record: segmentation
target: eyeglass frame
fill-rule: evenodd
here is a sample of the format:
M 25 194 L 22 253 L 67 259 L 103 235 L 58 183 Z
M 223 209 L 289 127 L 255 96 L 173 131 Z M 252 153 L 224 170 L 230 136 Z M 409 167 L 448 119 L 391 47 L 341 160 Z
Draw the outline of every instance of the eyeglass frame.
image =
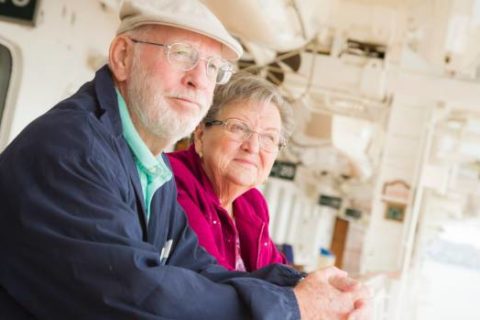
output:
M 207 67 L 213 58 L 217 58 L 221 59 L 223 63 L 221 67 L 219 67 L 214 79 L 216 84 L 222 85 L 228 82 L 233 74 L 233 64 L 227 60 L 220 57 L 211 56 L 206 58 L 201 57 L 196 48 L 191 45 L 187 43 L 178 42 L 168 43 L 159 43 L 148 41 L 141 40 L 129 37 L 127 38 L 136 44 L 147 44 L 164 48 L 164 52 L 170 65 L 179 66 L 173 64 L 176 62 L 172 62 L 170 56 L 170 49 L 175 45 L 184 45 L 189 46 L 197 52 L 197 59 L 195 63 L 191 67 L 187 69 L 181 68 L 182 71 L 189 71 L 194 69 L 198 64 L 200 60 L 206 61 L 206 72 L 207 78 L 209 77 L 208 73 L 209 68 Z M 216 77 L 221 70 L 230 74 L 227 79 L 221 82 L 217 82 Z
M 248 131 L 246 136 L 243 138 L 242 143 L 248 140 L 255 132 L 259 137 L 259 142 L 261 149 L 267 152 L 272 153 L 276 151 L 280 151 L 284 149 L 287 144 L 285 139 L 280 133 L 279 138 L 279 143 L 275 145 L 277 146 L 277 150 L 268 150 L 264 148 L 262 142 L 265 135 L 257 131 L 251 129 L 245 121 L 239 119 L 233 118 L 229 118 L 222 120 L 214 119 L 210 119 L 203 121 L 203 122 L 206 127 L 217 126 L 221 126 L 229 132 L 232 132 L 227 129 L 226 125 L 227 125 L 228 121 L 233 120 L 238 121 L 243 123 Z

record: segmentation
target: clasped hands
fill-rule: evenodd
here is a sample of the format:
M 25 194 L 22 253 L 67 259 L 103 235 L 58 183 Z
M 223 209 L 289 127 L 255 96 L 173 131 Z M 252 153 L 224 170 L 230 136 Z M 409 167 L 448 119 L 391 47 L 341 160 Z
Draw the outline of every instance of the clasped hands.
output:
M 346 272 L 334 267 L 329 267 L 311 273 L 298 283 L 294 290 L 300 310 L 302 320 L 371 320 L 372 305 L 371 307 L 372 294 L 368 288 L 358 281 L 348 276 Z

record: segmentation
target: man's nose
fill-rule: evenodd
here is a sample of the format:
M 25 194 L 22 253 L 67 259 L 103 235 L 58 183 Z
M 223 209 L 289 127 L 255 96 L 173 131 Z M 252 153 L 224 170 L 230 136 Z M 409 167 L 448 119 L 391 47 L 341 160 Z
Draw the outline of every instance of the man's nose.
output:
M 211 80 L 207 77 L 206 68 L 206 62 L 202 60 L 200 60 L 193 69 L 189 70 L 185 72 L 185 77 L 188 85 L 193 87 L 197 89 L 203 89 L 208 88 L 211 83 Z

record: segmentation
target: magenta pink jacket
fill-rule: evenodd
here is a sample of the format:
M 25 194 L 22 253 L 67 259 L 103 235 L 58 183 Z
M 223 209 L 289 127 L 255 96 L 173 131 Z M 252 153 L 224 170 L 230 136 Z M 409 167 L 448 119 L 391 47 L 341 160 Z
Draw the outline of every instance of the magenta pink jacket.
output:
M 268 229 L 269 217 L 267 204 L 262 194 L 255 188 L 251 189 L 236 199 L 233 203 L 233 208 L 236 217 L 235 224 L 226 211 L 220 205 L 219 199 L 214 192 L 213 188 L 200 163 L 200 159 L 192 146 L 187 150 L 168 154 L 176 181 L 178 190 L 178 200 L 184 209 L 190 225 L 198 236 L 200 244 L 224 266 L 230 270 L 235 270 L 235 242 L 237 231 L 240 241 L 241 255 L 247 271 L 252 271 L 273 263 L 286 263 L 284 256 L 278 251 L 269 235 Z

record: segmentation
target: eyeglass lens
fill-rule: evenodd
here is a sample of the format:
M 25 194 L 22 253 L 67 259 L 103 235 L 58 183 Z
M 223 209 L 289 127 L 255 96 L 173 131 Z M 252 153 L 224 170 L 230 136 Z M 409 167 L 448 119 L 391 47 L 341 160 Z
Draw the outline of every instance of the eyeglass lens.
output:
M 223 122 L 225 127 L 237 140 L 241 141 L 245 141 L 251 137 L 253 133 L 257 133 L 259 137 L 259 142 L 261 147 L 266 151 L 270 152 L 277 151 L 281 145 L 280 140 L 280 136 L 275 133 L 259 133 L 251 129 L 247 124 L 242 121 L 234 119 L 228 119 Z
M 230 63 L 218 57 L 210 57 L 206 59 L 200 58 L 197 50 L 193 47 L 187 44 L 175 43 L 167 46 L 167 58 L 170 63 L 177 66 L 183 70 L 186 71 L 193 69 L 197 64 L 199 60 L 206 60 L 206 73 L 209 78 L 216 81 L 216 83 L 221 84 L 227 83 L 232 74 L 232 67 Z

